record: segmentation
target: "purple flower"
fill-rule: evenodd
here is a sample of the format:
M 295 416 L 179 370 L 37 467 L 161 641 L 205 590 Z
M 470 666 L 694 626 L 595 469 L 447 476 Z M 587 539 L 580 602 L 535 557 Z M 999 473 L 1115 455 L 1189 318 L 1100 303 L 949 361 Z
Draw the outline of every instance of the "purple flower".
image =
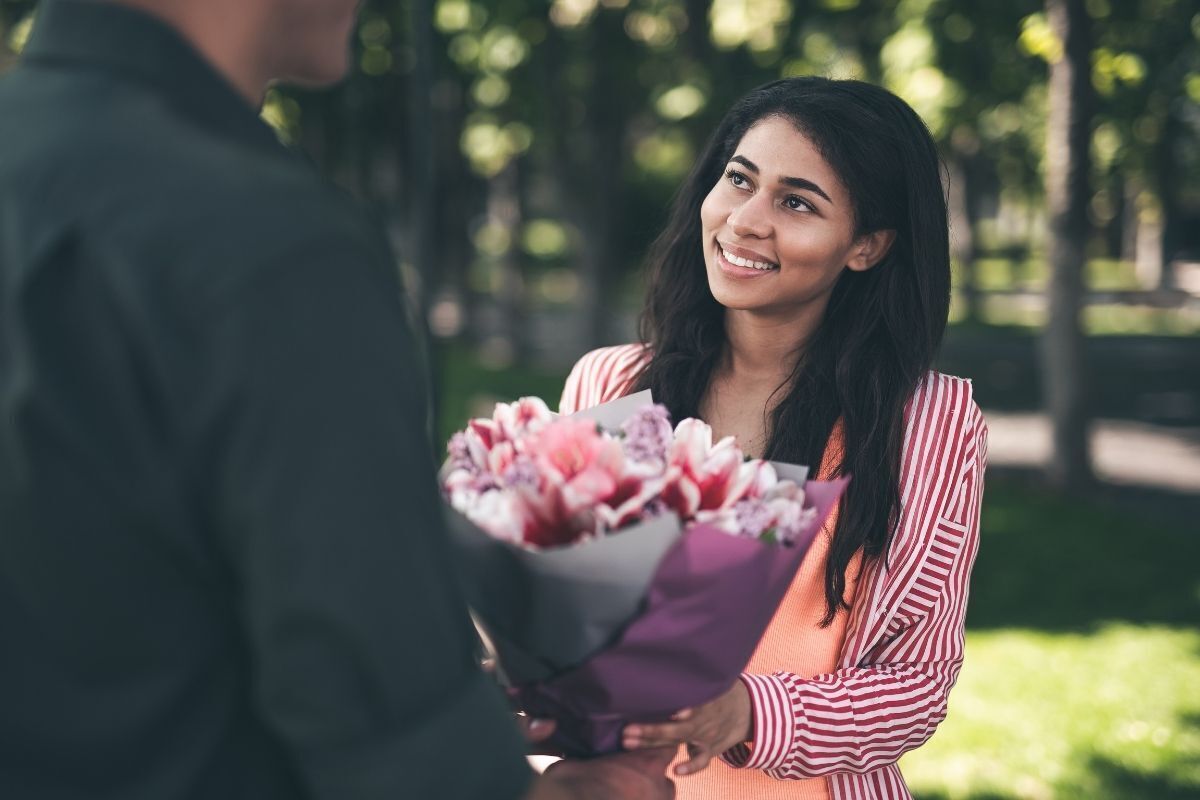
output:
M 536 491 L 540 485 L 540 476 L 536 465 L 532 459 L 527 456 L 518 456 L 505 471 L 502 476 L 503 485 L 507 488 L 515 488 L 522 487 L 531 489 Z
M 489 473 L 482 473 L 475 476 L 470 483 L 470 490 L 480 494 L 501 488 L 500 483 L 496 480 L 495 476 Z
M 650 500 L 643 508 L 641 515 L 642 519 L 649 519 L 656 518 L 670 512 L 670 508 L 665 502 L 658 498 Z
M 750 538 L 757 538 L 775 523 L 775 513 L 763 499 L 746 499 L 736 503 L 733 508 L 739 535 Z
M 470 446 L 466 434 L 460 431 L 454 434 L 449 441 L 447 448 L 448 452 L 447 467 L 452 470 L 457 469 L 462 469 L 474 474 L 478 472 L 478 466 L 472 457 Z
M 673 441 L 673 432 L 667 407 L 656 403 L 640 410 L 622 424 L 624 436 L 624 449 L 627 456 L 632 461 L 653 465 L 665 465 L 668 450 Z

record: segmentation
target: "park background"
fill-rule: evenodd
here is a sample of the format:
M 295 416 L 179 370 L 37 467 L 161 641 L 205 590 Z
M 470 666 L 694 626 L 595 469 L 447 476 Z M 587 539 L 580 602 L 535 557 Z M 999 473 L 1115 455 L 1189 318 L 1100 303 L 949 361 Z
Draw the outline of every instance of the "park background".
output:
M 355 36 L 353 75 L 333 91 L 270 90 L 262 113 L 283 139 L 305 151 L 325 174 L 361 200 L 388 230 L 431 342 L 440 436 L 498 400 L 534 393 L 553 401 L 573 360 L 590 348 L 633 340 L 642 285 L 642 255 L 663 222 L 670 197 L 724 110 L 749 88 L 779 76 L 807 74 L 862 78 L 895 90 L 922 114 L 942 149 L 951 211 L 956 294 L 940 369 L 971 378 L 992 430 L 981 549 L 973 579 L 965 667 L 935 739 L 900 762 L 919 799 L 1200 798 L 1200 87 L 1200 7 L 1192 0 L 637 0 L 368 0 Z M 38 11 L 32 0 L 0 0 L 0 73 L 15 64 Z

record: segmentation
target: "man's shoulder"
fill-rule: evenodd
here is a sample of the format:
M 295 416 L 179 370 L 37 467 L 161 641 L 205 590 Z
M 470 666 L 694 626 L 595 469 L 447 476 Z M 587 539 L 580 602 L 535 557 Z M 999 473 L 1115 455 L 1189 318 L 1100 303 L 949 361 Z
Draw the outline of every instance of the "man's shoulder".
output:
M 110 278 L 150 304 L 190 305 L 202 310 L 228 302 L 261 277 L 316 263 L 327 269 L 345 269 L 357 264 L 387 266 L 388 252 L 383 237 L 351 199 L 325 182 L 311 166 L 274 143 L 268 131 L 252 129 L 256 121 L 249 113 L 240 120 L 241 129 L 215 128 L 220 123 L 191 117 L 171 96 L 131 81 L 81 70 L 44 67 L 20 69 L 0 82 L 0 213 L 20 232 L 29 265 L 70 242 L 83 254 L 97 257 Z
M 311 166 L 281 148 L 277 151 L 250 146 L 202 127 L 186 119 L 165 112 L 147 116 L 143 130 L 108 129 L 103 142 L 113 171 L 125 171 L 130 191 L 138 194 L 126 202 L 153 201 L 161 224 L 186 226 L 207 221 L 260 230 L 267 235 L 290 229 L 298 219 L 311 223 L 317 219 L 346 222 L 348 209 L 340 194 L 325 183 Z
M 213 227 L 258 230 L 267 238 L 295 229 L 295 220 L 347 222 L 347 205 L 297 156 L 252 145 L 199 123 L 177 109 L 169 96 L 139 88 L 136 84 L 78 72 L 49 73 L 11 82 L 1 94 L 6 108 L 23 117 L 25 131 L 0 131 L 10 158 L 0 168 L 4 180 L 38 187 L 30 192 L 41 206 L 120 235 L 132 229 L 151 236 L 160 231 L 204 240 Z

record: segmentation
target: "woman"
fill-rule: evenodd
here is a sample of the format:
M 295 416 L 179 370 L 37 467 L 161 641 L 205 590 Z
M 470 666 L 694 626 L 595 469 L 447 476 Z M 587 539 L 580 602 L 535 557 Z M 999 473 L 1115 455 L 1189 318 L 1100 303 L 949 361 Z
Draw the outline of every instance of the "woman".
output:
M 987 431 L 967 381 L 929 371 L 946 325 L 950 282 L 947 215 L 936 148 L 918 116 L 892 93 L 866 83 L 810 78 L 779 80 L 751 92 L 728 112 L 676 199 L 669 224 L 652 249 L 642 343 L 594 351 L 578 362 L 563 391 L 562 412 L 571 412 L 647 387 L 675 418 L 701 417 L 717 436 L 734 435 L 748 455 L 819 466 L 819 476 L 852 475 L 847 497 L 809 553 L 745 672 L 726 694 L 703 707 L 683 710 L 669 723 L 631 725 L 624 731 L 627 749 L 686 742 L 689 756 L 676 765 L 680 798 L 909 798 L 896 762 L 903 753 L 923 743 L 946 714 L 947 697 L 961 666 L 968 577 L 976 552 Z

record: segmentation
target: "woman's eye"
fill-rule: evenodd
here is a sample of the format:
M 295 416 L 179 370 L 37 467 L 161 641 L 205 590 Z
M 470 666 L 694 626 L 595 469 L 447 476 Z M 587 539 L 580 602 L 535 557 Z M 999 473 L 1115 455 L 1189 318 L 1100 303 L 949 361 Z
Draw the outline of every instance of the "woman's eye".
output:
M 786 198 L 784 202 L 786 207 L 792 210 L 812 210 L 811 204 L 798 196 L 792 195 Z
M 748 185 L 748 182 L 744 175 L 734 170 L 730 170 L 726 172 L 726 177 L 733 186 L 740 188 Z

